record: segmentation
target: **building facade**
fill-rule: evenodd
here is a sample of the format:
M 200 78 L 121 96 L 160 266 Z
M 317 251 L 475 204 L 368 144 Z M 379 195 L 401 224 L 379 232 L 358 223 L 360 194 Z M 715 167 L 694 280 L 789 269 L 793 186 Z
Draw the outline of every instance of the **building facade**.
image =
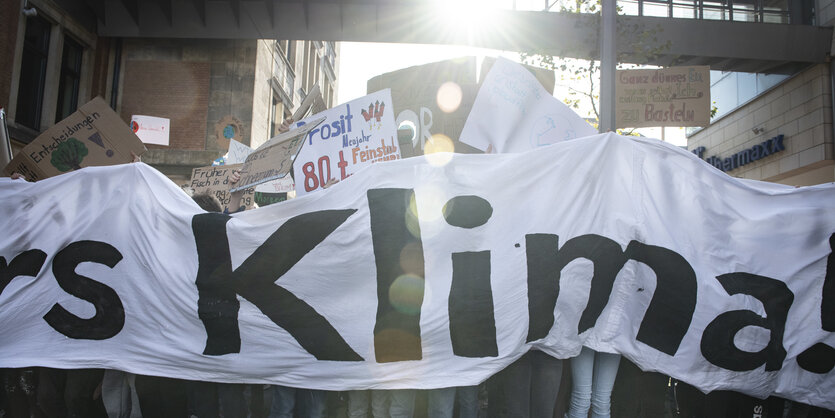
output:
M 812 65 L 790 76 L 756 74 L 711 72 L 712 85 L 711 96 L 717 107 L 717 113 L 709 126 L 688 135 L 687 149 L 731 176 L 798 186 L 805 186 L 835 181 L 835 156 L 833 114 L 833 67 L 831 63 Z M 835 2 L 820 2 L 816 17 L 821 26 L 832 26 L 835 21 Z
M 332 42 L 253 39 L 240 40 L 145 38 L 109 38 L 96 35 L 96 15 L 77 10 L 69 10 L 50 0 L 31 0 L 0 9 L 0 54 L 9 65 L 0 70 L 0 102 L 7 112 L 7 124 L 14 154 L 39 134 L 96 96 L 102 96 L 128 124 L 133 114 L 170 118 L 169 146 L 150 145 L 142 159 L 179 183 L 187 181 L 193 168 L 207 165 L 227 151 L 230 138 L 255 148 L 276 134 L 277 128 L 317 82 L 327 107 L 336 104 L 338 61 L 338 46 Z

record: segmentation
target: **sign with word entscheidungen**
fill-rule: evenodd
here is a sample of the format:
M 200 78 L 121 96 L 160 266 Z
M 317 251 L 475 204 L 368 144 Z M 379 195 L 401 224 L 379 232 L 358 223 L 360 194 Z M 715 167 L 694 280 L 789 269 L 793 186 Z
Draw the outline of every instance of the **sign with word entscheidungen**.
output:
M 425 389 L 479 384 L 533 348 L 563 360 L 577 355 L 583 346 L 602 352 L 620 353 L 644 370 L 658 371 L 706 391 L 733 390 L 760 397 L 774 395 L 835 410 L 835 183 L 799 188 L 729 177 L 685 150 L 653 139 L 623 137 L 610 133 L 563 142 L 522 154 L 451 154 L 446 164 L 419 157 L 371 165 L 326 190 L 285 202 L 231 215 L 204 212 L 164 175 L 142 163 L 86 168 L 34 183 L 0 177 L 0 363 L 0 367 L 106 368 L 193 380 L 280 385 L 328 390 L 381 389 Z
M 616 128 L 660 127 L 669 126 L 679 127 L 708 126 L 710 119 L 710 68 L 706 66 L 695 66 L 691 67 L 676 67 L 657 69 L 618 70 L 616 74 Z
M 566 105 L 548 93 L 536 77 L 522 65 L 500 57 L 492 66 L 479 90 L 472 108 L 461 133 L 462 142 L 484 151 L 492 146 L 492 150 L 497 153 L 522 152 L 563 141 L 595 134 L 596 129 L 580 117 Z
M 221 204 L 224 212 L 235 212 L 240 208 L 229 208 L 230 196 L 229 190 L 233 185 L 229 182 L 234 170 L 242 168 L 242 164 L 231 164 L 229 165 L 199 167 L 193 169 L 191 178 L 188 187 L 192 189 L 195 194 L 207 193 L 215 196 Z M 244 190 L 241 197 L 240 203 L 245 209 L 249 209 L 253 207 L 255 189 L 251 187 Z
M 373 163 L 401 159 L 390 89 L 385 89 L 319 113 L 301 121 L 296 122 L 295 126 L 302 126 L 315 119 L 326 118 L 322 124 L 308 133 L 306 142 L 293 164 L 297 197 L 323 188 L 330 179 L 343 180 L 360 169 Z

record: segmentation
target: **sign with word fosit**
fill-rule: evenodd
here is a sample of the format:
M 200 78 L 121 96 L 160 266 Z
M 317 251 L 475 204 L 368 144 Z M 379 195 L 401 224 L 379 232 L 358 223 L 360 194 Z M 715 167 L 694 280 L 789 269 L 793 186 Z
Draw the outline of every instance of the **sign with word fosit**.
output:
M 710 119 L 710 70 L 708 66 L 696 66 L 692 67 L 675 67 L 659 69 L 618 70 L 616 78 L 616 128 L 660 127 L 665 126 L 685 127 L 690 126 L 708 126 Z
M 299 153 L 294 163 L 296 186 L 296 194 L 300 196 L 322 188 L 332 178 L 343 180 L 361 168 L 376 162 L 401 159 L 390 89 L 385 89 L 335 107 L 298 122 L 294 126 L 302 126 L 310 123 L 313 119 L 326 118 L 320 126 L 308 132 L 306 144 Z

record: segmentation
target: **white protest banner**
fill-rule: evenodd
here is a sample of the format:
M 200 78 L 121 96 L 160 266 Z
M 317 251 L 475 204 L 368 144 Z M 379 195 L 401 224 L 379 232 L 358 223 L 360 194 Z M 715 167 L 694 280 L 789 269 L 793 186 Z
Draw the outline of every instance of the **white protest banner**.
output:
M 501 153 L 522 152 L 558 142 L 595 134 L 597 130 L 564 104 L 549 94 L 532 74 L 521 65 L 500 56 L 493 65 L 480 88 L 460 136 L 460 141 L 479 149 L 486 150 L 491 145 L 494 152 Z
M 274 384 L 328 390 L 434 388 L 479 384 L 532 348 L 559 358 L 573 358 L 583 346 L 599 351 L 620 353 L 644 369 L 658 371 L 706 390 L 738 390 L 761 398 L 771 394 L 832 409 L 835 405 L 835 184 L 798 188 L 734 179 L 687 152 L 656 140 L 622 137 L 611 133 L 563 142 L 527 153 L 486 155 L 450 154 L 447 165 L 430 164 L 425 157 L 374 164 L 324 191 L 230 216 L 204 212 L 162 174 L 141 163 L 109 167 L 90 167 L 35 183 L 0 178 L 0 258 L 0 367 L 104 368 L 196 380 Z
M 132 115 L 130 126 L 133 131 L 142 142 L 146 144 L 169 145 L 170 124 L 170 120 L 167 118 L 139 115 Z
M 252 148 L 233 139 L 230 139 L 229 142 L 230 142 L 229 147 L 225 161 L 225 164 L 241 164 L 245 162 L 247 156 L 248 156 L 254 151 Z
M 322 125 L 308 134 L 308 139 L 294 163 L 296 186 L 296 194 L 300 196 L 322 188 L 331 178 L 342 180 L 355 173 L 360 169 L 376 162 L 400 159 L 400 152 L 397 140 L 397 130 L 393 114 L 390 89 L 385 89 L 316 114 L 304 120 L 297 122 L 295 126 L 301 126 L 321 117 L 326 118 Z
M 691 66 L 654 69 L 640 69 L 618 70 L 615 79 L 616 103 L 616 127 L 621 128 L 672 126 L 708 126 L 710 119 L 710 66 Z

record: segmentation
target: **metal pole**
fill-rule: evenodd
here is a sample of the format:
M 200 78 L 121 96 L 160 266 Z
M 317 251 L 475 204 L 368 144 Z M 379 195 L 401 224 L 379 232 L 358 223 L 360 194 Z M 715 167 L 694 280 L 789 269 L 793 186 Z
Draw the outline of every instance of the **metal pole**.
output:
M 6 114 L 4 109 L 0 107 L 0 169 L 8 165 L 12 158 L 12 153 L 9 135 L 6 120 Z
M 602 5 L 601 36 L 601 59 L 600 67 L 601 71 L 600 94 L 600 117 L 599 132 L 615 131 L 615 86 L 614 82 L 617 56 L 615 43 L 616 35 L 616 0 L 603 0 Z

